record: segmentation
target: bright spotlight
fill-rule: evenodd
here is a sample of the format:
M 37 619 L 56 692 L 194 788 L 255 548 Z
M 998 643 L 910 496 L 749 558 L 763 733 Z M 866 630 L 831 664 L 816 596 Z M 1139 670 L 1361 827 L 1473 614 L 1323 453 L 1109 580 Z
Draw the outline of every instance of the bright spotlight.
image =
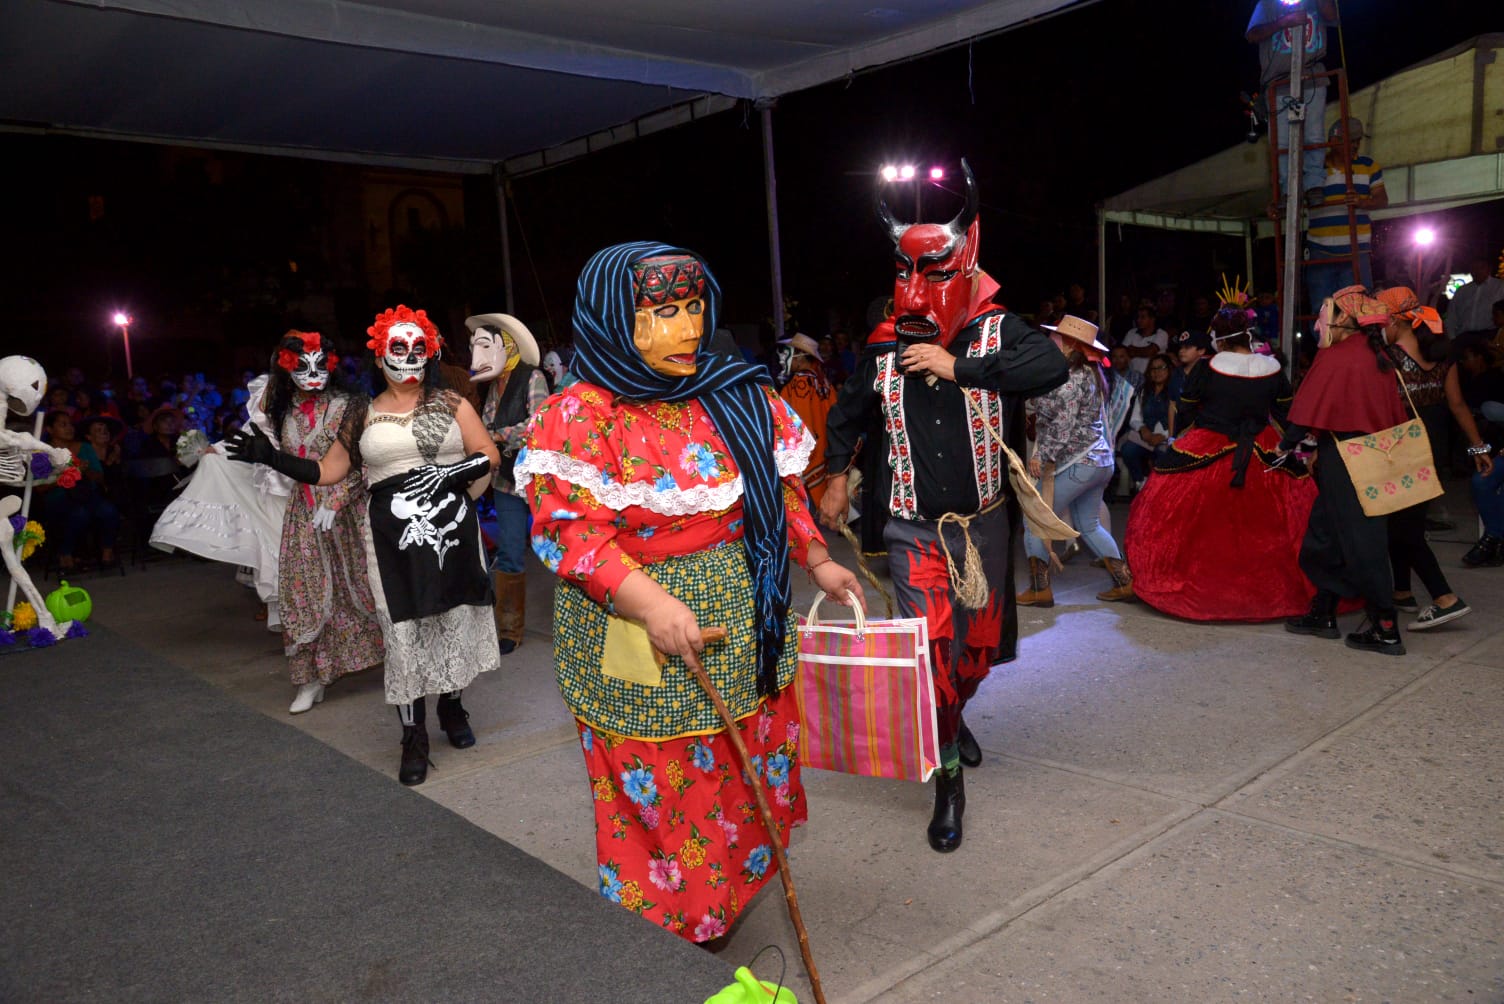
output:
M 884 181 L 891 182 L 896 181 L 899 176 L 899 171 L 897 167 L 893 165 L 885 165 L 881 170 L 880 174 Z
M 899 177 L 906 181 L 911 180 L 915 177 L 916 169 L 913 165 L 904 165 L 899 171 Z
M 1435 243 L 1437 236 L 1436 231 L 1430 227 L 1422 227 L 1414 232 L 1414 240 L 1416 244 L 1422 247 L 1429 247 Z
M 944 168 L 936 166 L 931 168 L 929 171 L 929 178 L 933 181 L 938 181 L 943 180 L 945 176 Z
M 124 326 L 130 323 L 130 317 L 123 312 L 117 311 L 112 315 L 112 321 L 115 326 Z

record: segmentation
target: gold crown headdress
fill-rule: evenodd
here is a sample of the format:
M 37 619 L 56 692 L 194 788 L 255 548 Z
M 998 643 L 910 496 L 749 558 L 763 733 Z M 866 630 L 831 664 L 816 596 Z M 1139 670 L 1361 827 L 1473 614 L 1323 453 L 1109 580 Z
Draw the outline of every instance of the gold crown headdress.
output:
M 1217 294 L 1221 302 L 1220 307 L 1230 306 L 1250 308 L 1252 300 L 1252 284 L 1250 279 L 1246 285 L 1242 284 L 1241 277 L 1235 277 L 1234 282 L 1230 287 L 1226 280 L 1225 273 L 1221 273 L 1222 288 Z

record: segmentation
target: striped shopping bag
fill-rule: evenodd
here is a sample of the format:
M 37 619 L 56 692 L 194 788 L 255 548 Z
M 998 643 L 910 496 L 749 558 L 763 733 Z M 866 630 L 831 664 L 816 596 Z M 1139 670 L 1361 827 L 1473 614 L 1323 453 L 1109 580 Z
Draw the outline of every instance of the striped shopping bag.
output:
M 801 722 L 799 755 L 802 766 L 870 776 L 927 781 L 940 762 L 935 690 L 930 667 L 927 626 L 925 619 L 866 620 L 857 605 L 855 622 L 820 623 L 817 616 L 820 599 L 818 595 L 807 617 L 800 619 L 798 671 L 794 684 Z

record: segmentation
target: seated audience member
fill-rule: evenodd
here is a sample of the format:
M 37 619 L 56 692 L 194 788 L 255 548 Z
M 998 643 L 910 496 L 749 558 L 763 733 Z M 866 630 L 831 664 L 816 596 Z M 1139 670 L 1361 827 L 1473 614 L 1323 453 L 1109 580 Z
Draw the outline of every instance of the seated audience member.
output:
M 1455 337 L 1482 332 L 1492 338 L 1498 326 L 1493 320 L 1493 306 L 1504 297 L 1504 280 L 1495 275 L 1495 267 L 1486 255 L 1479 255 L 1470 262 L 1471 281 L 1458 288 L 1451 299 L 1446 319 L 1447 330 Z
M 1136 314 L 1136 326 L 1125 335 L 1120 343 L 1127 348 L 1131 361 L 1131 367 L 1141 374 L 1145 372 L 1151 359 L 1169 350 L 1169 334 L 1159 326 L 1157 313 L 1154 307 L 1144 304 L 1139 307 Z
M 1122 455 L 1127 465 L 1136 490 L 1141 489 L 1150 472 L 1152 462 L 1156 456 L 1162 455 L 1169 445 L 1170 408 L 1173 401 L 1170 390 L 1171 373 L 1174 367 L 1169 354 L 1162 353 L 1147 364 L 1146 380 L 1136 399 L 1129 422 L 1129 432 L 1122 445 Z
M 75 569 L 75 552 L 85 536 L 91 533 L 95 535 L 101 564 L 108 566 L 115 562 L 114 552 L 120 519 L 119 510 L 104 496 L 104 468 L 93 469 L 83 463 L 83 476 L 71 489 L 53 485 L 42 493 L 42 506 L 49 536 L 57 534 L 59 567 L 66 572 Z M 49 413 L 45 420 L 46 439 L 53 445 L 68 448 L 82 463 L 81 450 L 87 445 L 77 438 L 77 431 L 71 415 L 63 411 Z
M 1144 374 L 1131 368 L 1131 358 L 1126 347 L 1118 344 L 1112 348 L 1110 354 L 1110 362 L 1113 373 L 1126 379 L 1137 392 L 1144 384 Z
M 1491 424 L 1504 424 L 1504 373 L 1499 364 L 1500 354 L 1494 347 L 1492 342 L 1474 338 L 1462 341 L 1458 349 L 1459 381 L 1464 400 L 1472 412 Z
M 163 404 L 151 413 L 147 421 L 148 434 L 142 438 L 138 454 L 127 462 L 126 471 L 133 509 L 140 514 L 150 515 L 161 511 L 170 500 L 185 470 L 177 460 L 176 443 L 182 428 L 182 414 L 171 405 Z
M 89 479 L 96 473 L 100 476 L 99 483 L 106 497 L 118 505 L 124 496 L 124 468 L 122 460 L 122 449 L 117 439 L 122 426 L 116 419 L 100 415 L 87 418 L 81 422 L 83 441 L 78 452 L 79 460 L 84 469 L 84 476 Z

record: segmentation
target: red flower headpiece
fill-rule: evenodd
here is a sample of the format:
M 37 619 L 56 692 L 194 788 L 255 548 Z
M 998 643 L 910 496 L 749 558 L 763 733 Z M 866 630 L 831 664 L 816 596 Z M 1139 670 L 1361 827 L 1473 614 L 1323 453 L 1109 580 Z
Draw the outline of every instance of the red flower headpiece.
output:
M 277 366 L 290 373 L 296 368 L 298 354 L 305 352 L 309 353 L 323 350 L 320 333 L 291 330 L 283 338 L 277 356 Z M 331 369 L 338 364 L 338 356 L 326 351 L 326 366 Z
M 377 316 L 373 325 L 367 328 L 367 333 L 371 336 L 366 345 L 378 356 L 385 355 L 389 329 L 399 323 L 413 323 L 424 332 L 429 358 L 434 358 L 442 347 L 443 341 L 436 327 L 429 319 L 425 310 L 414 311 L 403 304 L 385 311 Z

